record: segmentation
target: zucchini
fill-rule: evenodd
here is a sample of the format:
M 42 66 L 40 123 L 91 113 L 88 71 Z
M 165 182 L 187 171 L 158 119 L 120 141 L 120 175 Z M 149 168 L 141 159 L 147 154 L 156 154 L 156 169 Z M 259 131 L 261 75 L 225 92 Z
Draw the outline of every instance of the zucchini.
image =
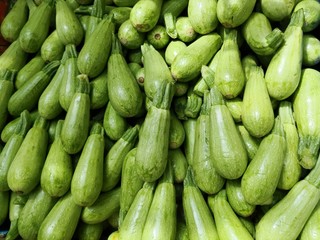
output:
M 6 191 L 10 190 L 7 179 L 8 175 L 8 171 L 13 160 L 22 143 L 25 136 L 31 126 L 31 122 L 29 114 L 30 113 L 26 110 L 21 113 L 21 115 L 18 124 L 15 129 L 13 133 L 9 139 L 4 146 L 3 150 L 0 153 L 0 190 L 2 191 Z
M 175 27 L 174 32 L 175 30 L 178 39 L 186 43 L 190 43 L 196 39 L 199 35 L 193 28 L 191 24 L 190 20 L 188 16 L 178 16 L 176 19 L 175 23 Z M 173 39 L 175 39 L 174 37 Z
M 125 6 L 123 7 L 116 7 L 110 10 L 109 14 L 113 15 L 113 20 L 116 26 L 116 28 L 120 28 L 118 27 L 124 22 L 130 18 L 130 14 L 132 7 Z
M 171 40 L 168 44 L 165 50 L 165 60 L 168 65 L 171 65 L 174 59 L 179 53 L 181 51 L 187 46 L 183 41 L 177 40 Z
M 266 70 L 265 79 L 270 97 L 279 100 L 283 100 L 287 98 L 293 94 L 300 82 L 301 70 L 303 53 L 302 42 L 303 33 L 302 28 L 304 21 L 304 16 L 303 11 L 301 8 L 299 11 L 295 12 L 291 15 L 290 22 L 284 32 L 284 38 L 285 42 L 272 57 L 272 58 Z
M 240 123 L 236 125 L 238 130 L 239 131 L 243 141 L 248 154 L 249 161 L 253 159 L 256 153 L 258 148 L 261 141 L 261 138 L 259 138 L 253 137 L 243 125 L 243 124 Z
M 234 97 L 236 98 L 229 99 L 225 99 L 225 103 L 229 110 L 233 118 L 236 123 L 241 123 L 242 121 L 241 116 L 242 118 L 243 100 L 243 99 L 239 97 Z
M 56 30 L 55 30 L 50 33 L 41 46 L 40 51 L 41 56 L 45 62 L 50 62 L 56 60 L 61 60 L 62 57 L 65 50 L 65 47 L 61 41 L 58 35 Z
M 319 95 L 315 92 L 320 88 L 319 81 L 316 80 L 320 77 L 320 72 L 314 69 L 310 68 L 302 69 L 302 73 L 300 83 L 294 95 L 293 102 L 293 112 L 298 132 L 299 138 L 298 153 L 299 157 L 299 161 L 302 167 L 309 169 L 313 168 L 317 160 L 319 150 L 320 142 L 320 129 L 318 124 L 317 124 L 320 119 L 320 115 L 319 108 L 315 107 L 315 103 L 319 101 Z
M 279 0 L 281 1 L 275 0 L 261 0 L 261 10 L 264 15 L 269 19 L 272 21 L 281 21 L 289 17 L 292 12 L 297 1 L 295 0 Z
M 50 239 L 56 239 L 71 240 L 74 234 L 80 218 L 82 207 L 75 203 L 70 192 L 69 192 L 60 198 L 58 200 L 44 219 L 40 226 L 37 239 L 41 240 Z
M 63 45 L 73 44 L 77 46 L 82 42 L 84 34 L 84 31 L 82 26 L 77 16 L 73 10 L 68 4 L 66 1 L 62 0 L 56 0 L 55 8 L 56 12 L 55 17 L 55 23 L 57 34 L 59 38 Z
M 107 80 L 108 92 L 109 100 L 113 107 L 121 116 L 126 117 L 132 117 L 137 115 L 142 107 L 143 101 L 143 96 L 140 88 L 132 73 L 122 52 L 122 48 L 120 43 L 118 39 L 114 33 L 112 36 L 112 49 L 111 54 L 108 60 L 107 66 L 108 82 Z
M 129 151 L 133 148 L 136 142 L 139 132 L 139 127 L 137 124 L 136 126 L 128 128 L 119 140 L 117 140 L 113 146 L 109 150 L 105 157 L 103 167 L 102 166 L 103 172 L 103 178 L 102 191 L 108 191 L 114 188 L 120 180 L 121 176 L 121 172 L 124 160 Z
M 180 147 L 183 143 L 185 139 L 185 131 L 182 123 L 181 120 L 178 119 L 176 115 L 173 111 L 171 111 L 170 118 L 169 140 L 169 148 L 172 149 L 176 149 Z
M 185 218 L 186 224 L 190 239 L 199 240 L 218 240 L 219 238 L 216 226 L 215 221 L 207 203 L 204 198 L 201 191 L 196 185 L 194 181 L 193 176 L 192 170 L 189 166 L 186 177 L 183 184 L 183 196 L 182 200 L 183 210 Z
M 114 4 L 119 7 L 131 7 L 135 5 L 138 1 L 139 0 L 113 0 Z
M 0 191 L 0 201 L 1 205 L 0 220 L 0 225 L 4 225 L 3 224 L 6 220 L 8 216 L 9 210 L 10 193 L 10 191 Z
M 204 92 L 204 93 L 204 102 L 202 105 L 200 114 L 197 119 L 196 128 L 196 136 L 194 150 L 194 156 L 192 162 L 192 168 L 195 182 L 198 187 L 204 192 L 208 194 L 213 194 L 219 192 L 222 188 L 226 180 L 216 171 L 210 149 L 210 117 L 209 113 L 210 107 L 210 102 L 209 91 Z
M 48 63 L 38 72 L 29 79 L 23 86 L 13 93 L 9 100 L 8 105 L 8 109 L 9 113 L 13 116 L 18 116 L 22 111 L 26 109 L 30 111 L 37 107 L 38 101 L 42 93 L 48 85 L 60 64 L 60 61 L 53 61 Z
M 54 11 L 54 5 L 55 1 L 51 0 L 43 0 L 34 10 L 25 24 L 21 30 L 19 36 L 18 40 L 22 49 L 28 53 L 35 53 L 40 50 L 41 46 L 48 35 L 51 21 L 51 18 Z
M 242 240 L 249 239 L 247 240 L 252 240 L 254 239 L 233 210 L 228 201 L 226 191 L 227 190 L 223 189 L 216 194 L 217 195 L 212 195 L 208 197 L 208 204 L 214 216 L 216 224 L 218 234 L 220 239 L 229 240 L 233 240 L 237 239 Z
M 64 120 L 58 120 L 55 130 L 54 140 L 50 146 L 44 165 L 42 169 L 40 180 L 40 184 L 43 190 L 48 194 L 53 197 L 61 197 L 68 192 L 69 188 L 70 190 L 71 181 L 74 171 L 72 164 L 72 159 L 70 155 L 64 151 L 61 141 L 60 136 L 61 131 Z
M 286 143 L 284 130 L 280 119 L 278 116 L 275 120 L 275 123 L 271 133 L 262 139 L 256 154 L 249 164 L 241 179 L 241 186 L 243 194 L 247 202 L 254 205 L 263 204 L 272 198 L 278 184 L 280 177 L 285 157 L 286 149 L 287 146 Z
M 97 200 L 90 206 L 83 207 L 83 210 L 82 210 L 80 219 L 85 223 L 90 224 L 96 224 L 101 223 L 108 219 L 111 215 L 118 211 L 119 211 L 120 199 L 120 189 L 121 188 L 117 187 L 107 192 L 101 192 Z
M 152 182 L 161 177 L 165 170 L 167 163 L 169 145 L 170 113 L 170 107 L 173 95 L 173 87 L 172 83 L 166 83 L 161 86 L 153 100 L 152 104 L 147 113 L 143 123 L 139 132 L 139 139 L 137 147 L 136 160 L 136 165 L 138 173 L 142 180 L 149 182 Z
M 9 188 L 13 191 L 23 194 L 27 194 L 31 192 L 40 182 L 41 171 L 46 157 L 47 152 L 48 138 L 48 121 L 40 116 L 36 120 L 33 125 L 28 131 L 8 170 L 8 174 L 7 179 Z
M 16 40 L 18 39 L 21 30 L 27 21 L 28 19 L 29 14 L 29 10 L 27 5 L 26 0 L 19 0 L 14 3 L 14 4 L 10 10 L 5 16 L 2 21 L 0 31 L 3 38 L 7 41 L 11 43 Z
M 318 225 L 320 218 L 320 204 L 318 201 L 318 203 L 311 214 L 300 233 L 299 238 L 301 240 L 315 240 L 319 238 L 320 231 L 319 224 Z
M 132 24 L 130 20 L 131 19 L 128 19 L 121 24 L 118 29 L 117 35 L 122 45 L 127 49 L 139 49 L 140 47 L 144 42 L 146 37 L 146 33 L 142 32 L 139 32 Z
M 320 22 L 320 4 L 318 1 L 306 0 L 302 0 L 304 1 L 299 1 L 294 7 L 293 12 L 295 12 L 299 10 L 299 9 L 303 9 L 304 13 L 304 24 L 302 28 L 303 32 L 308 33 L 306 32 L 310 32 L 314 30 L 319 26 Z
M 74 236 L 77 237 L 78 240 L 84 240 L 101 239 L 102 234 L 104 230 L 104 223 L 90 224 L 85 223 L 81 221 L 80 220 L 75 231 Z
M 31 192 L 26 203 L 21 212 L 18 221 L 18 227 L 19 235 L 24 239 L 37 239 L 38 231 L 43 221 L 58 199 L 52 197 L 47 193 L 39 186 L 35 190 Z
M 109 101 L 108 90 L 108 77 L 107 70 L 104 70 L 100 75 L 90 81 L 90 108 L 96 110 L 94 109 L 99 109 L 104 107 L 105 106 L 106 106 Z
M 184 143 L 183 145 L 185 156 L 187 160 L 188 165 L 192 166 L 192 162 L 194 157 L 194 148 L 196 141 L 196 127 L 197 119 L 190 118 L 182 122 L 185 130 L 185 134 L 186 134 Z
M 70 187 L 72 196 L 75 203 L 81 206 L 89 206 L 93 204 L 98 198 L 102 188 L 103 184 L 103 173 L 104 151 L 105 147 L 104 138 L 104 130 L 101 124 L 95 121 L 92 126 L 88 138 L 87 138 L 82 150 L 78 161 L 73 174 Z
M 168 164 L 170 164 L 172 165 L 174 180 L 175 183 L 182 183 L 186 175 L 187 170 L 188 166 L 187 160 L 182 149 L 182 147 L 174 149 L 169 149 L 168 154 Z
M 90 108 L 90 99 L 89 94 L 90 88 L 89 81 L 86 75 L 81 74 L 76 77 L 77 85 L 76 91 L 71 100 L 71 102 L 65 117 L 65 121 L 62 128 L 61 133 L 61 140 L 63 147 L 68 154 L 74 154 L 80 152 L 84 145 L 88 136 L 89 132 Z
M 158 24 L 146 34 L 146 37 L 147 41 L 157 49 L 163 49 L 167 46 L 170 41 L 170 37 L 167 32 L 165 27 L 161 25 Z
M 312 67 L 317 65 L 320 61 L 320 41 L 315 35 L 311 34 L 304 34 L 303 37 L 303 52 L 302 65 L 306 67 Z

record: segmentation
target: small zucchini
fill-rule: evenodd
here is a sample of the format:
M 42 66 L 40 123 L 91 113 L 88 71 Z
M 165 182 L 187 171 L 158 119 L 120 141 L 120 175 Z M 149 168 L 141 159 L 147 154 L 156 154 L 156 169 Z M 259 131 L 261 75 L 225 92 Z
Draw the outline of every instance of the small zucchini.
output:
M 40 49 L 40 54 L 44 61 L 46 62 L 50 62 L 56 60 L 61 60 L 62 57 L 65 50 L 65 47 L 58 36 L 56 30 L 55 30 L 51 32 L 44 41 Z

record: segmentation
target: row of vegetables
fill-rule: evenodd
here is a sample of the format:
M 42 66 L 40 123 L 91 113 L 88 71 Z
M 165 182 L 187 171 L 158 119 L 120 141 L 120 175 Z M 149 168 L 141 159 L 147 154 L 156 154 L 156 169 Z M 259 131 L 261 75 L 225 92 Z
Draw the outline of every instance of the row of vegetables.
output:
M 11 44 L 0 57 L 0 128 L 1 132 L 0 171 L 0 229 L 4 231 L 5 239 L 184 239 L 257 239 L 306 240 L 319 238 L 320 198 L 320 164 L 318 160 L 320 143 L 320 69 L 320 41 L 318 36 L 320 20 L 320 2 L 316 0 L 259 0 L 234 1 L 223 0 L 17 0 L 1 24 L 1 34 Z

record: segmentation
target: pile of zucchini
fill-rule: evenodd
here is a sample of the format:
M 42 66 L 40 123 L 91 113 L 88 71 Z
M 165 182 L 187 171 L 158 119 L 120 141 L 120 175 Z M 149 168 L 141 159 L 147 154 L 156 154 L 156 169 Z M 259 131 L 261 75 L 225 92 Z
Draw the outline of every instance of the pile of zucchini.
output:
M 6 240 L 19 239 L 41 240 L 58 239 L 183 240 L 251 240 L 303 240 L 320 239 L 320 162 L 319 158 L 320 138 L 320 0 L 36 0 L 17 0 L 1 24 L 1 34 L 10 44 L 0 58 L 0 229 Z

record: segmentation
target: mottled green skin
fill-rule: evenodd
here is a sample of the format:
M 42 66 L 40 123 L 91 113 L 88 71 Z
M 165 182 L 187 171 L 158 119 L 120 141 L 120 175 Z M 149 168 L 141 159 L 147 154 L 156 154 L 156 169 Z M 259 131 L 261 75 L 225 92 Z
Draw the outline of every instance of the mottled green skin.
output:
M 295 5 L 296 1 L 294 0 L 262 0 L 261 3 L 261 9 L 264 15 L 265 14 L 270 20 L 275 21 L 280 21 L 286 18 L 287 17 L 289 17 Z
M 143 43 L 144 42 L 146 33 L 142 32 L 139 32 L 132 24 L 130 20 L 126 20 L 119 26 L 117 35 L 122 45 L 129 49 L 138 49 Z
M 312 67 L 317 65 L 320 61 L 320 40 L 313 35 L 309 34 L 304 34 L 303 37 L 303 54 L 302 65 L 306 67 Z
M 50 62 L 56 60 L 60 60 L 65 50 L 65 46 L 64 45 L 60 39 L 58 35 L 56 29 L 49 34 L 49 35 L 44 41 L 42 45 L 41 44 L 40 52 L 42 59 L 46 62 Z

